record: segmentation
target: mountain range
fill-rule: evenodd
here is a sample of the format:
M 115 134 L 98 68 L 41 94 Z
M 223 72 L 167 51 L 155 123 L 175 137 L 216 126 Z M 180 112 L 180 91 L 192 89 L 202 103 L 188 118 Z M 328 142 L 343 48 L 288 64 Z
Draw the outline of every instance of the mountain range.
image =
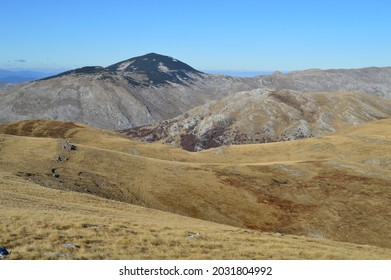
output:
M 295 71 L 284 74 L 276 72 L 271 75 L 262 77 L 261 82 L 262 86 L 278 90 L 281 89 L 288 89 L 306 92 L 338 92 L 338 91 L 367 93 L 371 95 L 374 95 L 391 99 L 391 67 L 367 67 L 369 68 L 353 69 L 346 69 L 314 70 Z
M 369 68 L 346 70 L 315 70 L 297 71 L 284 74 L 276 72 L 271 75 L 267 75 L 250 78 L 243 78 L 220 75 L 212 75 L 201 72 L 174 58 L 153 53 L 125 60 L 107 67 L 93 66 L 80 68 L 62 73 L 58 75 L 16 86 L 10 89 L 1 91 L 0 118 L 0 123 L 26 119 L 50 119 L 79 122 L 110 130 L 117 130 L 159 123 L 178 116 L 196 107 L 240 91 L 250 91 L 256 89 L 280 90 L 284 89 L 305 92 L 334 92 L 338 91 L 361 92 L 386 98 L 391 98 L 391 68 Z
M 124 61 L 105 68 L 97 66 L 80 68 L 38 81 L 34 81 L 16 88 L 1 92 L 2 103 L 0 105 L 0 123 L 16 120 L 43 118 L 76 121 L 111 130 L 121 129 L 159 122 L 179 115 L 194 107 L 219 98 L 227 94 L 256 87 L 252 82 L 245 82 L 244 78 L 224 77 L 204 74 L 173 58 L 152 53 Z
M 45 77 L 53 75 L 54 74 L 39 72 L 40 71 L 20 70 L 16 70 L 12 71 L 10 70 L 0 69 L 0 82 L 12 84 L 31 81 L 41 79 Z

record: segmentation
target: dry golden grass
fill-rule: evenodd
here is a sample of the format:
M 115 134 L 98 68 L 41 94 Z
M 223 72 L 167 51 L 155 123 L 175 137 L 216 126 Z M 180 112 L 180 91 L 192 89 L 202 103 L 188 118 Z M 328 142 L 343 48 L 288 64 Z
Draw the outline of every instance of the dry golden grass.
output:
M 86 258 L 90 259 L 113 258 L 198 258 L 247 259 L 258 258 L 275 259 L 343 259 L 390 258 L 391 238 L 391 120 L 382 120 L 358 127 L 351 128 L 323 137 L 290 142 L 222 147 L 197 153 L 191 153 L 165 145 L 140 143 L 126 138 L 116 133 L 87 127 L 83 125 L 50 121 L 26 121 L 0 126 L 0 178 L 0 208 L 5 217 L 0 221 L 1 229 L 1 245 L 13 248 L 12 258 Z M 61 151 L 61 141 L 64 137 L 77 145 L 77 151 Z M 144 208 L 139 208 L 129 203 L 214 222 L 210 223 Z M 187 238 L 186 231 L 201 232 L 200 238 Z M 81 246 L 73 251 L 61 245 L 68 242 Z M 54 160 L 58 154 L 69 159 L 56 164 Z M 260 231 L 284 233 L 281 238 Z M 51 177 L 51 168 L 56 168 L 59 178 Z
M 391 250 L 374 247 L 287 235 L 279 235 L 272 233 L 262 233 L 208 222 L 100 198 L 96 196 L 46 188 L 3 172 L 0 175 L 0 187 L 1 199 L 0 210 L 2 214 L 0 244 L 7 247 L 12 251 L 8 259 L 390 259 Z M 192 238 L 188 236 L 188 232 L 199 232 L 199 236 Z M 76 248 L 66 248 L 64 244 L 74 244 Z

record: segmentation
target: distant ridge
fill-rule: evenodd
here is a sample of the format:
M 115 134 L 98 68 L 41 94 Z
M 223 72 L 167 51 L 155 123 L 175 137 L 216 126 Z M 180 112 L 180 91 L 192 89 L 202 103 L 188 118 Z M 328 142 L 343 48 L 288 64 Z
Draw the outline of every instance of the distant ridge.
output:
M 53 75 L 53 74 L 34 71 L 23 70 L 13 71 L 2 69 L 0 69 L 0 82 L 14 84 L 16 83 L 27 82 L 40 79 L 49 76 Z
M 119 130 L 159 123 L 181 115 L 194 108 L 235 93 L 257 89 L 280 90 L 292 90 L 305 93 L 310 92 L 344 92 L 365 93 L 391 99 L 391 67 L 331 70 L 314 70 L 296 71 L 284 74 L 279 72 L 250 78 L 206 74 L 173 57 L 151 53 L 114 63 L 108 67 L 96 66 L 81 67 L 39 80 L 13 86 L 2 86 L 0 108 L 0 123 L 30 119 L 46 119 L 78 122 L 110 130 Z

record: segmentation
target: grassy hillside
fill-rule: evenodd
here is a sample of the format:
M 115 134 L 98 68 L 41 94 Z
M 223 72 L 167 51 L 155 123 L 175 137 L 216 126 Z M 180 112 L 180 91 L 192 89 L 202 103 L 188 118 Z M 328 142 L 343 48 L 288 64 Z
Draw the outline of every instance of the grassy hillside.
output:
M 212 223 L 105 199 L 90 195 L 46 188 L 0 171 L 0 187 L 1 199 L 0 210 L 2 214 L 0 244 L 5 245 L 12 251 L 8 259 L 390 259 L 391 250 L 370 246 L 336 242 L 318 239 L 253 231 Z M 67 244 L 72 244 L 75 248 L 66 248 Z M 200 233 L 192 238 L 191 233 Z
M 381 120 L 341 131 L 324 137 L 289 142 L 221 147 L 197 153 L 191 153 L 164 145 L 135 142 L 116 133 L 104 131 L 77 124 L 52 121 L 26 121 L 0 126 L 0 177 L 2 213 L 6 214 L 0 225 L 7 234 L 1 236 L 0 243 L 17 249 L 19 253 L 11 254 L 15 258 L 293 258 L 390 258 L 391 238 L 391 144 L 391 120 Z M 77 146 L 77 150 L 62 150 L 63 139 L 68 139 Z M 62 242 L 74 243 L 81 247 L 70 251 L 61 246 Z M 187 231 L 201 232 L 200 238 L 187 238 Z M 138 233 L 136 238 L 123 240 L 132 230 Z M 98 252 L 103 245 L 110 254 Z M 182 217 L 184 216 L 210 221 L 214 223 Z M 58 163 L 54 161 L 59 155 L 63 160 Z M 53 167 L 59 178 L 52 176 Z M 53 251 L 59 255 L 44 255 Z M 203 245 L 191 243 L 203 241 Z M 166 212 L 184 215 L 177 216 Z

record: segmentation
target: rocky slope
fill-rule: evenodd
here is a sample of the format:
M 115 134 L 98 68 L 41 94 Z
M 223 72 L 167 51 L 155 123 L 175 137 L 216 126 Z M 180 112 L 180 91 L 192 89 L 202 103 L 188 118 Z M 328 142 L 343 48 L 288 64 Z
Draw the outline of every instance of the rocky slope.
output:
M 40 80 L 18 85 L 0 91 L 0 123 L 26 119 L 50 119 L 80 122 L 102 128 L 114 130 L 157 123 L 180 115 L 197 106 L 219 99 L 232 93 L 260 88 L 300 90 L 304 92 L 317 91 L 327 92 L 340 91 L 364 92 L 374 95 L 391 98 L 391 68 L 369 68 L 346 70 L 314 70 L 298 71 L 282 74 L 277 72 L 272 75 L 249 78 L 242 78 L 219 75 L 211 75 L 203 73 L 174 58 L 153 53 L 125 60 L 107 67 L 93 66 L 68 71 L 61 74 Z
M 223 145 L 260 143 L 286 141 L 322 135 L 340 128 L 352 125 L 362 124 L 369 121 L 391 117 L 391 100 L 381 98 L 365 94 L 353 93 L 306 93 L 288 90 L 275 91 L 262 89 L 257 89 L 252 91 L 237 93 L 193 109 L 186 113 L 173 119 L 165 121 L 160 124 L 134 128 L 122 131 L 126 135 L 139 138 L 147 142 L 159 141 L 191 151 L 197 151 Z
M 226 76 L 211 76 L 203 73 L 173 58 L 152 53 L 143 56 L 130 59 L 105 68 L 98 66 L 85 67 L 73 70 L 41 80 L 32 82 L 1 92 L 0 117 L 0 123 L 25 119 L 50 119 L 74 121 L 112 130 L 155 123 L 177 116 L 194 107 L 219 98 L 233 92 L 255 88 L 255 82 Z

